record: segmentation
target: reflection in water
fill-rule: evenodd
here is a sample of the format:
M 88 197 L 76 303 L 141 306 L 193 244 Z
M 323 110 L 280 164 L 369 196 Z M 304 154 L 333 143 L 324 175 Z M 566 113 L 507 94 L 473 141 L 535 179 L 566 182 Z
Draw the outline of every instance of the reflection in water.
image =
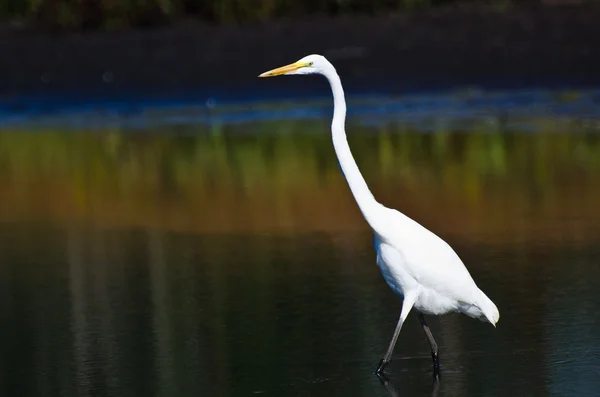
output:
M 0 135 L 0 253 L 0 393 L 7 395 L 117 396 L 162 395 L 243 396 L 253 394 L 296 396 L 368 396 L 409 395 L 468 396 L 495 395 L 592 395 L 600 386 L 596 375 L 599 359 L 600 239 L 600 139 L 594 134 L 442 131 L 423 135 L 396 123 L 374 126 L 350 125 L 350 143 L 370 185 L 381 202 L 406 212 L 454 245 L 477 282 L 504 312 L 497 329 L 458 315 L 427 319 L 441 348 L 442 381 L 432 389 L 430 352 L 416 316 L 409 316 L 389 370 L 393 383 L 382 386 L 373 373 L 395 325 L 401 302 L 386 287 L 373 258 L 372 239 L 339 172 L 331 147 L 327 119 L 315 121 L 266 122 L 242 126 L 185 127 L 135 133 L 116 130 L 74 134 L 61 132 L 5 132 Z
M 382 376 L 379 378 L 381 383 L 387 391 L 391 397 L 399 397 L 400 395 L 396 389 L 391 379 L 385 376 Z M 438 395 L 440 383 L 440 380 L 438 376 L 434 376 L 433 379 L 432 390 L 431 397 L 435 397 Z
M 58 222 L 90 222 L 102 227 L 135 227 L 209 233 L 300 232 L 323 231 L 329 233 L 367 230 L 339 170 L 325 122 L 282 121 L 248 126 L 214 126 L 214 131 L 173 128 L 144 134 L 113 131 L 74 134 L 55 132 L 31 134 L 19 132 L 0 134 L 0 220 L 14 222 L 43 219 Z M 351 145 L 367 181 L 380 201 L 392 208 L 398 208 L 440 234 L 478 242 L 570 241 L 578 244 L 599 232 L 600 218 L 600 140 L 598 134 L 531 134 L 511 132 L 443 132 L 424 134 L 408 132 L 399 123 L 383 127 L 349 126 Z M 248 130 L 257 134 L 242 134 Z
M 138 395 L 152 393 L 160 395 L 247 395 L 254 392 L 277 395 L 386 395 L 373 373 L 393 326 L 401 302 L 388 291 L 375 265 L 368 233 L 329 235 L 194 235 L 156 231 L 104 231 L 73 225 L 63 228 L 29 225 L 3 227 L 1 233 L 5 295 L 11 299 L 3 301 L 3 345 L 2 366 L 7 377 L 2 384 L 4 394 L 11 395 L 18 389 L 25 395 Z M 599 386 L 594 375 L 598 362 L 598 311 L 589 311 L 600 297 L 599 245 L 560 248 L 552 243 L 544 246 L 510 245 L 505 247 L 457 245 L 474 276 L 507 313 L 496 330 L 458 315 L 430 320 L 433 331 L 440 335 L 442 378 L 438 395 L 484 395 L 519 390 L 525 395 L 552 393 L 584 395 Z M 400 395 L 431 394 L 431 358 L 417 318 L 409 317 L 389 372 Z M 564 302 L 577 302 L 578 311 Z

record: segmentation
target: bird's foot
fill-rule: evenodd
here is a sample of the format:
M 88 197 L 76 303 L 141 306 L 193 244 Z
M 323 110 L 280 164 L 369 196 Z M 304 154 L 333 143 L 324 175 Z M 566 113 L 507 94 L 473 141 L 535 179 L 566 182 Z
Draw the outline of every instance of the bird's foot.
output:
M 433 375 L 434 379 L 439 379 L 440 375 L 439 352 L 432 352 L 433 366 Z
M 381 378 L 386 378 L 386 376 L 384 372 L 384 370 L 388 363 L 384 358 L 382 358 L 379 363 L 377 368 L 375 372 L 376 375 Z

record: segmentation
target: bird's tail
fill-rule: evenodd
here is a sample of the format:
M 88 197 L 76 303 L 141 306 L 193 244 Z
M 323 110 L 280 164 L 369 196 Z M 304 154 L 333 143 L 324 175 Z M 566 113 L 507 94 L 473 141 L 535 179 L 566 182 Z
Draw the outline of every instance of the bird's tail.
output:
M 479 289 L 480 296 L 477 301 L 477 305 L 481 311 L 483 315 L 481 319 L 482 321 L 486 321 L 486 320 L 495 326 L 499 319 L 500 315 L 498 310 L 495 304 Z

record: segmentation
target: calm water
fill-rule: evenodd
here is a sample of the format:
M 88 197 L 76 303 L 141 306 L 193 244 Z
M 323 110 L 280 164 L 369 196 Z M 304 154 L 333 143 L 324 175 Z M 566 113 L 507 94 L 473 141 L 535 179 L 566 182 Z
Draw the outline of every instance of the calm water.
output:
M 2 228 L 2 338 L 3 394 L 8 395 L 190 395 L 239 396 L 256 394 L 302 396 L 350 395 L 355 396 L 386 396 L 386 391 L 371 374 L 392 333 L 401 303 L 391 294 L 375 267 L 368 234 L 229 235 L 193 235 L 156 230 L 100 231 L 73 226 L 60 230 L 50 227 L 15 226 Z M 502 314 L 498 328 L 457 315 L 429 321 L 442 349 L 443 378 L 438 395 L 505 395 L 514 390 L 521 395 L 595 395 L 598 387 L 600 270 L 600 248 L 597 243 L 579 247 L 533 246 L 456 246 L 482 288 L 497 302 Z M 405 325 L 389 372 L 400 395 L 426 395 L 431 389 L 429 348 L 416 318 L 412 315 Z
M 497 328 L 460 315 L 428 319 L 440 347 L 443 373 L 439 389 L 433 390 L 429 347 L 414 313 L 407 320 L 388 371 L 393 383 L 386 389 L 372 373 L 391 337 L 401 305 L 384 282 L 375 263 L 371 237 L 339 173 L 327 131 L 328 115 L 316 118 L 202 126 L 182 125 L 132 131 L 108 127 L 93 131 L 66 132 L 55 127 L 35 131 L 5 130 L 0 136 L 0 311 L 1 321 L 0 392 L 5 395 L 42 396 L 164 396 L 332 396 L 493 396 L 598 395 L 600 366 L 600 140 L 595 131 L 565 123 L 564 118 L 528 119 L 528 128 L 519 131 L 517 119 L 508 119 L 511 128 L 489 128 L 489 122 L 459 121 L 432 134 L 394 120 L 374 126 L 369 117 L 352 120 L 350 142 L 360 166 L 377 197 L 387 205 L 398 208 L 437 232 L 454 246 L 481 288 L 494 300 L 502 314 Z

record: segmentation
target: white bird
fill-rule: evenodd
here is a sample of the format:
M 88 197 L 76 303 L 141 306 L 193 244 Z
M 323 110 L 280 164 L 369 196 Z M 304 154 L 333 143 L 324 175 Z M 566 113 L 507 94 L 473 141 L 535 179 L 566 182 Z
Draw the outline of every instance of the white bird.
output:
M 391 359 L 396 342 L 403 324 L 412 308 L 416 310 L 431 348 L 435 376 L 439 375 L 439 362 L 438 347 L 422 314 L 441 315 L 452 312 L 460 312 L 470 317 L 489 322 L 495 326 L 499 318 L 499 312 L 496 306 L 477 286 L 458 255 L 445 241 L 415 221 L 398 211 L 384 206 L 377 201 L 369 189 L 351 153 L 345 131 L 346 103 L 340 78 L 332 64 L 322 55 L 309 55 L 294 63 L 262 73 L 259 77 L 268 77 L 280 75 L 298 75 L 321 74 L 329 81 L 334 98 L 334 112 L 331 126 L 333 145 L 343 174 L 363 216 L 373 231 L 377 263 L 387 284 L 403 301 L 400 316 L 387 351 L 379 363 L 376 373 L 382 377 L 384 369 Z

